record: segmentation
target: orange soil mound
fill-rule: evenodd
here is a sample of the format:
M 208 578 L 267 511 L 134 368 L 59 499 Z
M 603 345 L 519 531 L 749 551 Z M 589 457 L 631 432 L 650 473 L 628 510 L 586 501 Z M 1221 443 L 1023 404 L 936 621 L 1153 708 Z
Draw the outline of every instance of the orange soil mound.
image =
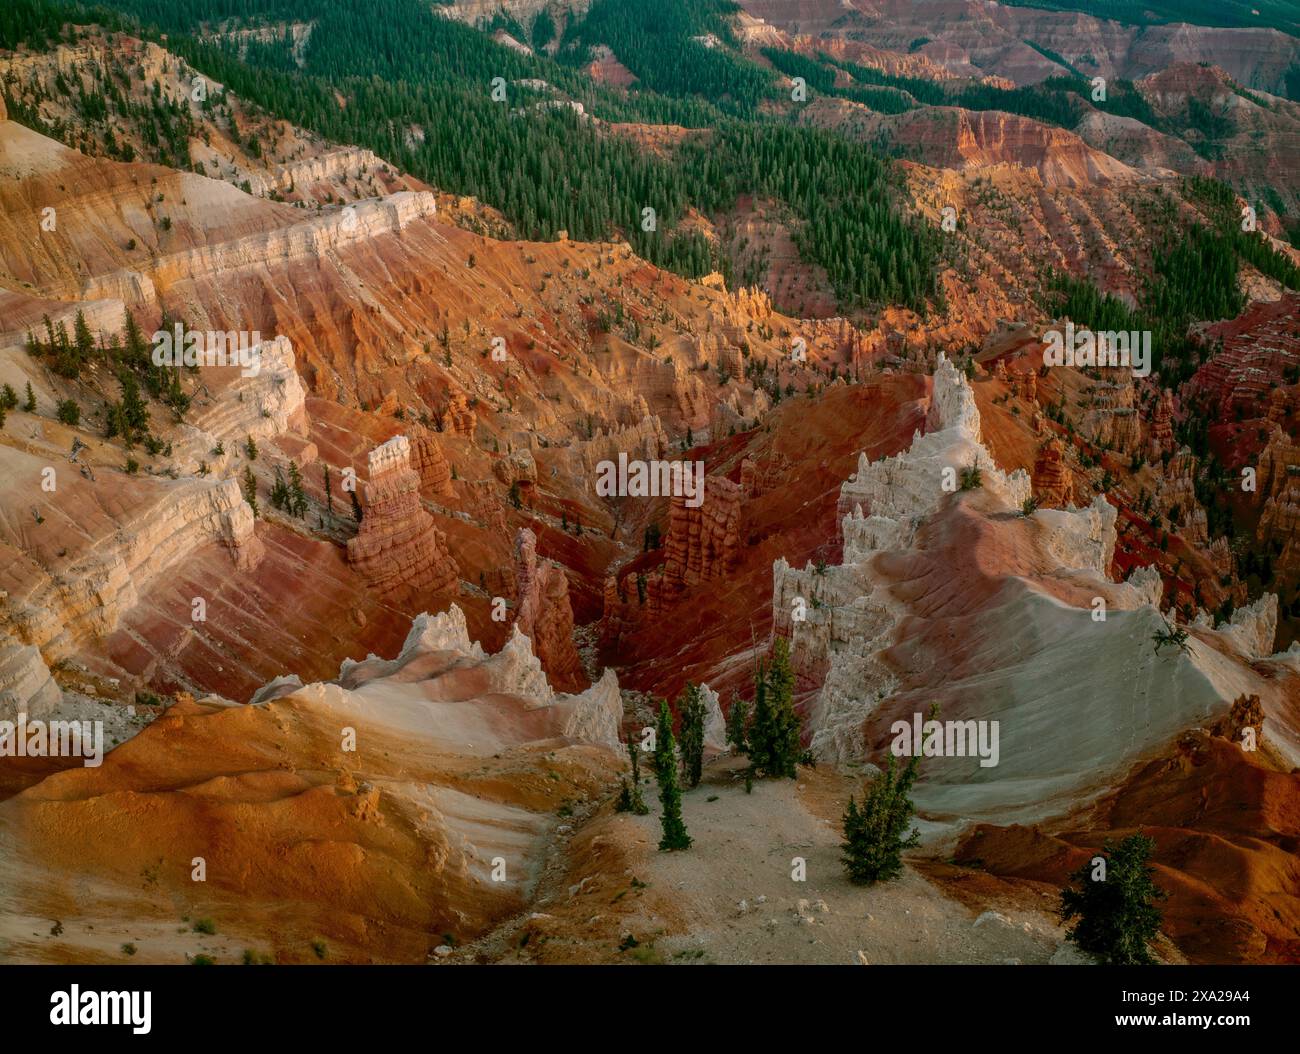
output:
M 979 825 L 955 854 L 959 862 L 980 865 L 994 875 L 1064 885 L 1069 873 L 1088 860 L 1107 838 L 1118 840 L 1138 830 L 1156 840 L 1157 884 L 1170 894 L 1163 907 L 1163 930 L 1193 962 L 1300 963 L 1300 776 L 1271 769 L 1266 761 L 1227 740 L 1192 732 L 1162 757 L 1138 767 L 1120 789 L 1088 816 L 1055 834 L 1036 828 Z

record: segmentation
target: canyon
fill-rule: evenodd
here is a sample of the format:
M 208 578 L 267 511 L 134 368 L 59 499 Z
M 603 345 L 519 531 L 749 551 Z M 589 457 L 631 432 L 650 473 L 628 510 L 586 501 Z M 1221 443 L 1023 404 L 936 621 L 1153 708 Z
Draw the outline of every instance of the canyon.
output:
M 1054 898 L 1107 840 L 1149 833 L 1157 883 L 1170 894 L 1155 952 L 1162 963 L 1300 962 L 1300 873 L 1293 862 L 1300 774 L 1300 252 L 1288 240 L 1300 204 L 1293 179 L 1300 105 L 1287 97 L 1300 46 L 1281 29 L 1123 24 L 1076 12 L 957 0 L 742 0 L 737 11 L 682 15 L 695 47 L 746 71 L 710 97 L 656 65 L 626 35 L 575 50 L 608 12 L 602 0 L 456 0 L 430 15 L 467 63 L 486 54 L 543 103 L 502 116 L 502 128 L 565 129 L 575 165 L 601 158 L 678 222 L 657 244 L 610 211 L 581 239 L 472 165 L 438 186 L 429 157 L 471 148 L 439 140 L 436 107 L 404 115 L 366 144 L 327 137 L 366 91 L 330 84 L 312 20 L 204 27 L 201 38 L 83 26 L 47 46 L 0 51 L 0 385 L 0 564 L 0 716 L 101 721 L 108 753 L 97 769 L 66 757 L 0 757 L 0 961 L 30 963 L 146 962 L 423 963 L 1041 963 L 1073 961 Z M 722 166 L 705 208 L 674 166 L 733 122 L 774 125 L 789 140 L 886 164 L 868 241 L 906 224 L 886 267 L 933 267 L 934 283 L 913 306 L 850 295 L 834 256 L 877 260 L 837 214 L 772 180 L 761 192 Z M 910 792 L 919 836 L 897 882 L 861 889 L 843 875 L 839 838 L 845 807 L 892 763 L 893 727 L 935 709 L 940 720 L 999 727 L 1000 757 L 925 756 Z M 702 706 L 700 782 L 680 795 L 691 849 L 657 852 L 663 806 L 644 777 L 648 812 L 620 807 L 634 752 L 666 703 L 681 738 L 695 692 Z M 755 778 L 728 724 L 787 647 L 800 753 L 796 779 Z M 1096 307 L 1158 330 L 1154 371 L 1051 364 L 1043 348 Z M 1167 293 L 1191 273 L 1170 235 L 1194 230 L 1231 249 L 1234 285 L 1213 318 Z M 258 366 L 159 367 L 148 347 L 171 327 L 246 336 Z M 618 460 L 700 464 L 701 493 L 603 494 L 597 475 Z M 208 61 L 254 93 L 274 81 L 331 99 L 303 124 L 207 74 Z M 1067 121 L 1034 111 L 1057 79 L 1108 80 L 1124 112 L 1079 98 Z M 834 75 L 793 107 L 790 55 Z M 791 845 L 811 869 L 806 889 L 785 880 Z M 284 43 L 283 68 L 240 65 Z M 760 80 L 774 91 L 748 111 L 743 88 Z M 557 155 L 537 153 L 537 187 Z

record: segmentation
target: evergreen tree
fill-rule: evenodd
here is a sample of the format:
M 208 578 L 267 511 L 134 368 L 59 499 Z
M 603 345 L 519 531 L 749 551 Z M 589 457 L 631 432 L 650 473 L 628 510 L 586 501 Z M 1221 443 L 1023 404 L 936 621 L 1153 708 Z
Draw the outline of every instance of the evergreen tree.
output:
M 284 480 L 279 466 L 275 467 L 275 478 L 270 495 L 270 501 L 273 508 L 283 510 L 287 508 L 290 500 L 289 489 Z
M 0 389 L 0 407 L 6 410 L 11 410 L 16 408 L 18 404 L 18 400 L 16 392 L 10 384 L 6 383 Z
M 756 677 L 754 715 L 748 733 L 748 755 L 755 773 L 760 776 L 794 778 L 801 753 L 799 720 L 793 706 L 793 674 L 789 663 L 788 642 L 783 638 L 777 637 L 770 668 L 760 664 Z
M 256 461 L 258 454 L 258 448 L 254 438 L 249 434 L 246 439 L 245 450 L 247 456 L 250 461 Z
M 639 752 L 633 738 L 629 737 L 626 745 L 631 765 L 631 782 L 624 778 L 622 782 L 622 789 L 616 806 L 617 812 L 629 811 L 636 815 L 646 815 L 649 811 L 642 794 L 639 770 Z
M 255 518 L 258 516 L 259 510 L 257 498 L 257 489 L 256 480 L 250 466 L 245 466 L 243 478 L 243 490 L 244 498 L 251 507 Z
M 363 518 L 363 511 L 359 501 L 355 489 L 349 492 L 354 519 L 359 525 Z
M 655 767 L 660 790 L 662 836 L 659 846 L 661 852 L 688 849 L 692 841 L 687 832 L 681 814 L 681 792 L 678 783 L 676 749 L 672 728 L 672 716 L 666 700 L 661 700 L 656 736 Z
M 26 383 L 26 400 L 23 406 L 23 410 L 28 413 L 35 413 L 36 405 L 36 399 L 30 382 Z
M 747 727 L 749 708 L 747 701 L 733 695 L 730 711 L 727 716 L 727 742 L 734 752 L 740 756 L 748 753 L 748 744 Z
M 129 370 L 122 370 L 119 374 L 119 381 L 122 391 L 122 417 L 124 425 L 131 430 L 148 431 L 149 425 L 148 410 L 141 396 L 137 379 Z
M 1080 889 L 1068 887 L 1061 894 L 1060 918 L 1066 922 L 1075 920 L 1066 938 L 1106 965 L 1150 965 L 1156 963 L 1148 947 L 1159 931 L 1162 915 L 1155 902 L 1167 898 L 1167 893 L 1154 884 L 1154 869 L 1147 865 L 1156 843 L 1147 836 L 1134 833 L 1116 846 L 1107 838 L 1101 851 L 1105 858 L 1104 872 L 1089 860 L 1069 877 Z
M 919 768 L 919 755 L 913 755 L 900 775 L 897 771 L 896 759 L 891 752 L 886 769 L 864 790 L 864 799 L 860 810 L 852 796 L 843 818 L 842 860 L 852 881 L 861 884 L 872 884 L 897 877 L 902 871 L 902 851 L 917 844 L 920 832 L 915 828 L 907 833 L 914 811 L 909 795 Z
M 71 399 L 64 399 L 58 405 L 56 413 L 58 421 L 73 427 L 79 426 L 80 416 L 80 409 L 77 403 Z
M 329 465 L 323 463 L 323 485 L 327 503 L 327 512 L 331 518 L 333 515 L 333 510 L 331 481 Z
M 296 517 L 301 519 L 305 517 L 307 509 L 307 501 L 301 475 L 295 460 L 291 460 L 289 464 L 288 511 Z
M 698 786 L 701 781 L 704 744 L 704 727 L 706 711 L 702 689 L 693 683 L 687 683 L 683 701 L 679 701 L 682 716 L 681 741 L 684 781 L 688 789 Z

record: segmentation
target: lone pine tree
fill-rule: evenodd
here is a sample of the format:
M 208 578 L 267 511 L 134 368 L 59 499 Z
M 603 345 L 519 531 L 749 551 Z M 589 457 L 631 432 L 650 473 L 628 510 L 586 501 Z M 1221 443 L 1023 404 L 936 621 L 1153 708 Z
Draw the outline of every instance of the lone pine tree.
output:
M 1061 894 L 1060 916 L 1064 922 L 1075 922 L 1067 932 L 1067 939 L 1106 965 L 1150 965 L 1156 962 L 1148 947 L 1159 931 L 1163 916 L 1155 903 L 1168 895 L 1154 884 L 1154 869 L 1147 864 L 1156 843 L 1147 836 L 1135 833 L 1116 845 L 1108 838 L 1102 848 L 1103 861 L 1094 857 L 1069 876 L 1079 888 L 1066 887 Z
M 748 755 L 755 774 L 762 776 L 794 778 L 801 751 L 799 720 L 793 705 L 793 675 L 789 661 L 788 642 L 778 636 L 770 666 L 760 665 L 756 675 L 753 717 L 748 730 Z
M 902 851 L 917 844 L 920 832 L 914 828 L 907 834 L 914 811 L 910 791 L 918 773 L 919 755 L 913 755 L 900 775 L 897 770 L 896 759 L 891 752 L 886 768 L 865 790 L 861 809 L 852 796 L 843 817 L 842 859 L 851 881 L 861 884 L 872 884 L 897 877 L 902 871 Z
M 626 744 L 631 764 L 631 783 L 624 777 L 619 798 L 616 804 L 616 810 L 620 812 L 631 812 L 636 815 L 646 815 L 649 810 L 643 799 L 640 782 L 638 750 L 633 739 L 629 738 Z
M 659 846 L 662 851 L 684 850 L 692 844 L 684 824 L 681 812 L 681 795 L 677 774 L 676 746 L 672 728 L 672 716 L 666 700 L 661 700 L 656 736 L 655 764 L 662 810 L 661 821 L 663 833 Z
M 696 684 L 688 683 L 685 690 L 682 707 L 681 747 L 685 785 L 688 789 L 698 786 L 701 780 L 704 744 L 704 727 L 706 711 L 702 690 Z
M 734 695 L 727 718 L 726 732 L 727 738 L 727 743 L 736 754 L 748 754 L 747 726 L 749 711 L 749 706 L 747 701 Z

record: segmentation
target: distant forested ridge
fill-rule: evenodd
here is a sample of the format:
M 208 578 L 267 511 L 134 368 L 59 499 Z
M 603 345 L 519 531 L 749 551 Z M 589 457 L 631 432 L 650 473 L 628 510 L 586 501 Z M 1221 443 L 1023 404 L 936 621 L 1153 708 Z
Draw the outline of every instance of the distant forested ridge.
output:
M 825 268 L 845 309 L 898 303 L 923 311 L 937 298 L 938 241 L 929 227 L 901 211 L 901 186 L 892 162 L 857 144 L 756 112 L 776 89 L 771 74 L 726 48 L 709 48 L 693 38 L 726 32 L 719 15 L 732 6 L 717 0 L 701 4 L 665 0 L 663 33 L 626 57 L 665 91 L 618 92 L 595 85 L 575 64 L 584 52 L 578 32 L 566 37 L 567 61 L 517 53 L 470 26 L 438 16 L 418 0 L 388 0 L 361 7 L 347 0 L 114 0 L 114 6 L 168 33 L 167 47 L 250 103 L 336 141 L 362 145 L 436 186 L 476 197 L 500 209 L 524 238 L 549 239 L 562 230 L 583 241 L 625 237 L 647 260 L 695 278 L 716 269 L 730 275 L 731 265 L 718 246 L 697 233 L 674 233 L 690 208 L 710 215 L 730 208 L 740 194 L 759 194 L 787 204 L 799 221 L 795 236 L 804 258 Z M 645 152 L 623 137 L 609 135 L 561 101 L 571 99 L 603 120 L 677 124 L 709 130 L 666 157 Z M 300 68 L 287 33 L 241 49 L 216 30 L 230 20 L 290 18 L 313 23 Z M 599 0 L 591 14 L 615 33 L 621 5 Z M 625 30 L 635 36 L 642 8 L 630 7 Z M 494 78 L 506 81 L 506 102 L 492 100 Z M 655 230 L 641 229 L 645 208 L 656 210 Z

